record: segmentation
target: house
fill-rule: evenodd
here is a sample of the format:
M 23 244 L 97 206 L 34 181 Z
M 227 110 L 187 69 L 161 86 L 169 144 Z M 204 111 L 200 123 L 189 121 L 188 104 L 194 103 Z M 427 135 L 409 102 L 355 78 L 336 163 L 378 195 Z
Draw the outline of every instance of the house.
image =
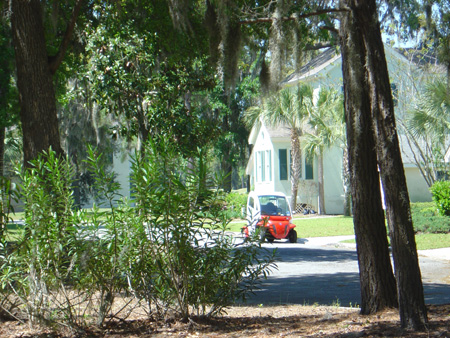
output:
M 283 126 L 269 126 L 260 121 L 252 128 L 249 138 L 249 143 L 252 147 L 252 152 L 245 172 L 250 176 L 251 188 L 256 191 L 281 191 L 291 198 L 291 185 L 289 176 L 290 160 L 290 140 L 289 129 Z M 425 71 L 416 63 L 411 61 L 400 51 L 385 44 L 385 50 L 397 118 L 403 116 L 408 109 L 415 96 L 431 74 Z M 285 87 L 295 87 L 300 84 L 307 84 L 316 90 L 320 88 L 334 88 L 338 90 L 343 90 L 342 79 L 341 56 L 334 49 L 330 48 L 312 60 L 298 71 L 291 74 L 280 84 Z M 324 154 L 324 195 L 327 214 L 342 214 L 344 210 L 343 152 L 338 145 L 326 150 Z M 431 196 L 427 184 L 416 165 L 404 135 L 399 135 L 405 171 L 411 202 L 431 201 Z M 297 211 L 302 209 L 302 205 L 309 205 L 316 211 L 318 207 L 318 183 L 317 160 L 308 161 L 303 154 L 302 163 L 302 170 L 297 198 Z

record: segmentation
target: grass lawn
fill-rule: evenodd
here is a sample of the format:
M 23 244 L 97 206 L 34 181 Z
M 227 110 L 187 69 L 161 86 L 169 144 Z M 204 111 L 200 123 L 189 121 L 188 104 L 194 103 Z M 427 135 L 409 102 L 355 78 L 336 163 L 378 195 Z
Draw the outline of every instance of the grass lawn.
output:
M 441 248 L 450 247 L 450 233 L 446 233 L 430 234 L 425 233 L 421 234 L 416 234 L 415 238 L 416 240 L 417 249 L 420 250 L 436 249 Z
M 338 216 L 332 216 L 330 217 L 316 217 L 294 218 L 294 222 L 299 238 L 318 237 L 338 236 L 345 235 L 354 235 L 353 219 L 352 217 Z
M 336 236 L 351 235 L 354 235 L 353 217 L 337 216 L 331 216 L 329 217 L 308 217 L 294 218 L 294 222 L 299 238 Z M 450 247 L 450 233 L 443 234 L 441 233 L 420 233 L 415 236 L 418 250 L 424 250 Z M 241 227 L 245 225 L 245 221 L 230 223 L 230 231 L 240 232 Z M 348 242 L 356 242 L 353 240 L 347 241 Z

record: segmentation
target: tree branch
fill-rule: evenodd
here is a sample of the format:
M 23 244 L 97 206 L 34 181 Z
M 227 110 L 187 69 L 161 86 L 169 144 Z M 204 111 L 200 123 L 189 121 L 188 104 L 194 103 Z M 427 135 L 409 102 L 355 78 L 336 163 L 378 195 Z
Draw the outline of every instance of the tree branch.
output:
M 73 33 L 76 23 L 78 17 L 84 0 L 78 0 L 75 5 L 73 10 L 71 19 L 67 27 L 62 41 L 61 42 L 60 46 L 56 55 L 49 57 L 49 66 L 51 74 L 54 75 L 56 71 L 60 65 L 69 46 L 69 44 L 72 38 Z
M 306 18 L 319 15 L 326 14 L 335 13 L 346 12 L 350 11 L 347 9 L 325 8 L 326 9 L 316 10 L 318 11 L 303 14 L 295 15 L 295 14 L 288 17 L 281 18 L 282 21 L 294 21 L 298 19 Z M 258 18 L 260 19 L 244 20 L 238 23 L 242 25 L 245 24 L 262 23 L 271 22 L 275 19 L 271 18 Z
M 326 48 L 335 47 L 336 45 L 337 44 L 327 43 L 326 44 L 318 43 L 320 44 L 312 45 L 309 44 L 305 46 L 305 50 L 317 50 Z

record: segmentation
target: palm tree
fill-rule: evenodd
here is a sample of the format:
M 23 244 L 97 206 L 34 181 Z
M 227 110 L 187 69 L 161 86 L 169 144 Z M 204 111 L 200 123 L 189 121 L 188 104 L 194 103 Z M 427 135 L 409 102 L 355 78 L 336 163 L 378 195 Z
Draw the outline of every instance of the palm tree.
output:
M 313 98 L 307 105 L 308 109 L 308 123 L 312 128 L 312 132 L 306 133 L 302 138 L 302 147 L 308 157 L 316 156 L 318 160 L 318 176 L 319 198 L 319 214 L 326 214 L 324 194 L 323 155 L 324 150 L 339 143 L 342 148 L 345 148 L 345 128 L 342 96 L 338 94 L 336 90 L 332 89 L 319 89 L 318 96 Z
M 263 103 L 262 107 L 254 107 L 246 111 L 245 118 L 247 125 L 252 126 L 260 121 L 268 125 L 276 126 L 283 125 L 290 129 L 291 153 L 291 188 L 292 192 L 291 205 L 293 210 L 296 210 L 298 187 L 302 169 L 301 162 L 302 154 L 300 144 L 300 138 L 302 134 L 302 125 L 307 112 L 305 103 L 312 98 L 312 89 L 308 86 L 299 86 L 295 88 L 284 88 L 270 97 Z
M 447 169 L 443 166 L 444 160 L 444 153 L 449 147 L 450 121 L 450 96 L 447 89 L 446 79 L 442 77 L 434 80 L 426 85 L 424 91 L 419 97 L 412 112 L 406 117 L 405 121 L 399 123 L 402 127 L 414 157 L 414 160 L 426 182 L 430 186 L 438 179 L 437 172 Z

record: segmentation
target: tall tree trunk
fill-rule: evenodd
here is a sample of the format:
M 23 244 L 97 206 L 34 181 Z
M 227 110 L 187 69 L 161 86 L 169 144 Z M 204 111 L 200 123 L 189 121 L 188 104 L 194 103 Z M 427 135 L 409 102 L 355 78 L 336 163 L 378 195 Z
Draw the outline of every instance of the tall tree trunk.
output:
M 395 307 L 397 304 L 395 279 L 392 270 L 389 253 L 383 208 L 382 207 L 379 177 L 378 173 L 374 133 L 371 122 L 369 87 L 364 70 L 364 49 L 363 42 L 358 34 L 353 12 L 344 14 L 341 23 L 340 33 L 341 37 L 342 65 L 344 84 L 344 96 L 347 132 L 349 170 L 350 174 L 350 182 L 353 205 L 353 215 L 360 275 L 361 293 L 361 314 L 367 314 L 374 313 L 388 307 Z M 351 2 L 343 0 L 344 5 Z
M 0 127 L 0 176 L 4 176 L 4 163 L 5 145 L 5 136 L 6 128 L 1 126 Z
M 352 203 L 351 198 L 350 177 L 350 172 L 348 160 L 348 149 L 344 149 L 343 154 L 343 178 L 344 200 L 344 216 L 348 216 L 352 215 Z
M 292 127 L 291 134 L 291 177 L 291 190 L 292 194 L 291 199 L 291 206 L 292 212 L 295 212 L 297 204 L 298 187 L 301 174 L 302 167 L 301 163 L 302 155 L 300 146 L 299 131 Z
M 60 143 L 59 126 L 57 116 L 56 102 L 52 75 L 49 66 L 43 27 L 41 1 L 37 0 L 12 0 L 11 5 L 11 19 L 17 71 L 17 84 L 19 92 L 20 115 L 23 132 L 23 141 L 24 161 L 26 165 L 42 151 L 47 151 L 50 147 L 59 155 L 64 154 Z
M 323 155 L 323 151 L 320 151 L 319 155 L 318 156 L 318 181 L 319 201 L 319 214 L 326 214 L 325 204 L 324 187 L 324 176 Z
M 388 223 L 394 262 L 398 293 L 400 317 L 402 327 L 417 330 L 424 329 L 427 323 L 427 312 L 424 300 L 423 288 L 410 210 L 410 203 L 395 123 L 394 108 L 386 62 L 378 18 L 376 0 L 367 0 L 363 2 L 353 1 L 352 11 L 355 15 L 355 22 L 364 41 L 365 55 L 366 74 L 370 88 L 370 98 L 373 126 L 376 133 L 376 148 L 384 192 Z
M 232 171 L 233 169 L 231 159 L 231 144 L 229 142 L 222 144 L 222 151 L 221 168 L 223 176 L 222 180 L 222 188 L 223 188 L 225 192 L 231 192 L 232 188 Z

